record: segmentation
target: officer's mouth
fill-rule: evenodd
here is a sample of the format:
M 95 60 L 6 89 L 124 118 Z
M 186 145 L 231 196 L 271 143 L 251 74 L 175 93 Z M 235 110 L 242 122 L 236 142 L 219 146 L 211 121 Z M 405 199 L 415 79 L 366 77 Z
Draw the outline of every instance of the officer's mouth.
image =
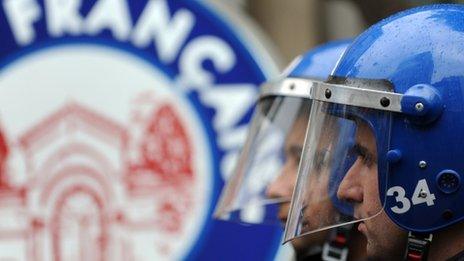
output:
M 278 218 L 280 221 L 282 226 L 285 227 L 287 220 L 287 215 L 283 216 L 279 215 Z
M 285 227 L 287 222 L 289 209 L 289 203 L 287 202 L 283 203 L 281 203 L 279 207 L 278 215 L 278 219 L 280 220 L 282 227 Z
M 358 231 L 364 235 L 365 236 L 367 236 L 367 228 L 366 224 L 362 221 L 358 223 L 358 228 L 357 226 Z
M 281 220 L 280 218 L 281 226 L 284 230 L 285 229 L 287 221 L 287 219 L 286 218 L 282 218 Z
M 364 235 L 365 236 L 367 236 L 367 227 L 365 222 L 363 221 L 359 221 L 357 225 L 357 227 L 358 231 Z M 362 220 L 365 219 L 361 216 L 363 215 L 357 215 L 355 212 L 354 219 L 357 220 Z

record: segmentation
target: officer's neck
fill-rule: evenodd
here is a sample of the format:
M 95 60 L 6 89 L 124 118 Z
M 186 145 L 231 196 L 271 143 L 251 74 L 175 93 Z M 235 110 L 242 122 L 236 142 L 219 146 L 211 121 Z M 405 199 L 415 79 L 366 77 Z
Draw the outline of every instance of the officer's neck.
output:
M 432 261 L 439 260 L 444 260 L 452 257 L 464 250 L 464 223 L 460 223 L 447 228 L 448 229 L 438 232 L 433 235 L 433 240 L 430 247 L 428 260 Z

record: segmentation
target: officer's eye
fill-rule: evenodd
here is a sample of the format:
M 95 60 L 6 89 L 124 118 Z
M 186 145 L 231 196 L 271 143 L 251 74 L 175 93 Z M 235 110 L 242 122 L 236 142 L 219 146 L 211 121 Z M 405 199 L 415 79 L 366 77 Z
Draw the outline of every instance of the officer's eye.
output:
M 284 157 L 285 161 L 290 160 L 295 164 L 297 164 L 298 165 L 300 161 L 302 153 L 302 147 L 300 146 L 290 146 L 289 148 L 285 149 Z
M 354 154 L 361 158 L 363 164 L 367 166 L 367 167 L 371 167 L 372 165 L 376 163 L 376 159 L 374 155 L 368 151 L 368 149 L 359 144 L 355 144 L 353 147 L 353 150 L 352 150 Z
M 321 171 L 326 164 L 327 166 L 328 156 L 328 150 L 321 150 L 317 152 L 316 153 L 315 158 L 314 163 L 315 161 L 314 169 L 316 172 L 316 174 L 320 174 Z
M 299 162 L 301 158 L 302 152 L 302 147 L 298 146 L 292 146 L 289 151 L 289 153 L 291 156 L 296 162 L 296 163 L 300 163 Z

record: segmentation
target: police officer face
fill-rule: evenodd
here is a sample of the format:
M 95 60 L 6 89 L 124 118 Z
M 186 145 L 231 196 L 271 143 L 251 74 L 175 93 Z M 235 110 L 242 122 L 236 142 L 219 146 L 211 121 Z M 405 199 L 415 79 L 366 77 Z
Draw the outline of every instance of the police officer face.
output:
M 401 259 L 404 252 L 404 247 L 406 242 L 407 234 L 394 224 L 383 211 L 376 214 L 381 207 L 378 186 L 377 151 L 375 137 L 372 131 L 368 125 L 362 122 L 358 122 L 357 125 L 355 150 L 357 154 L 357 158 L 343 179 L 340 185 L 337 196 L 342 200 L 354 203 L 354 215 L 356 219 L 367 219 L 359 223 L 358 230 L 367 238 L 367 253 L 370 258 L 377 260 L 385 259 L 390 260 L 397 259 Z
M 268 187 L 266 191 L 267 196 L 271 198 L 287 198 L 290 200 L 295 185 L 302 148 L 304 142 L 305 132 L 307 126 L 308 116 L 306 115 L 300 115 L 286 138 L 284 151 L 285 157 L 285 162 L 280 174 Z M 321 245 L 325 240 L 327 232 L 322 232 L 292 240 L 292 244 L 297 251 L 300 252 L 314 245 Z M 279 211 L 278 216 L 284 226 L 289 214 L 290 202 L 286 202 L 279 205 Z
M 306 186 L 308 187 L 308 193 L 305 197 L 304 220 L 302 231 L 314 231 L 321 227 L 325 227 L 334 223 L 335 213 L 336 211 L 329 196 L 329 186 L 330 170 L 329 166 L 333 155 L 331 151 L 333 148 L 333 141 L 331 138 L 333 134 L 337 132 L 337 130 L 326 130 L 318 141 L 314 164 Z
M 284 164 L 279 174 L 276 178 L 267 188 L 266 193 L 269 198 L 285 198 L 290 199 L 295 185 L 299 162 L 301 155 L 305 132 L 307 119 L 299 117 L 286 138 L 284 150 L 285 159 Z M 285 224 L 289 208 L 289 201 L 280 205 L 278 216 L 284 225 Z

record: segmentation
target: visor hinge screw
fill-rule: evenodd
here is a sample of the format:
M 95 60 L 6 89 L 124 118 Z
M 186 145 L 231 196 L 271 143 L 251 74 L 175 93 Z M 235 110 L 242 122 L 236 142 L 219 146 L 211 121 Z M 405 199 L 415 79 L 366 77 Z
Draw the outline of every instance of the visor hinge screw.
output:
M 419 197 L 422 198 L 427 198 L 428 195 L 427 192 L 426 192 L 423 190 L 422 189 L 419 193 Z
M 426 161 L 423 161 L 423 160 L 419 162 L 419 168 L 424 169 L 425 169 L 427 165 Z
M 293 83 L 289 86 L 290 90 L 294 90 L 295 88 L 295 84 Z
M 388 107 L 390 104 L 390 100 L 386 97 L 382 97 L 380 101 L 381 106 L 386 107 Z
M 331 90 L 330 89 L 326 89 L 325 92 L 325 97 L 328 99 L 330 99 L 331 95 Z
M 416 111 L 420 112 L 424 110 L 424 106 L 423 103 L 419 102 L 415 104 L 415 107 Z

